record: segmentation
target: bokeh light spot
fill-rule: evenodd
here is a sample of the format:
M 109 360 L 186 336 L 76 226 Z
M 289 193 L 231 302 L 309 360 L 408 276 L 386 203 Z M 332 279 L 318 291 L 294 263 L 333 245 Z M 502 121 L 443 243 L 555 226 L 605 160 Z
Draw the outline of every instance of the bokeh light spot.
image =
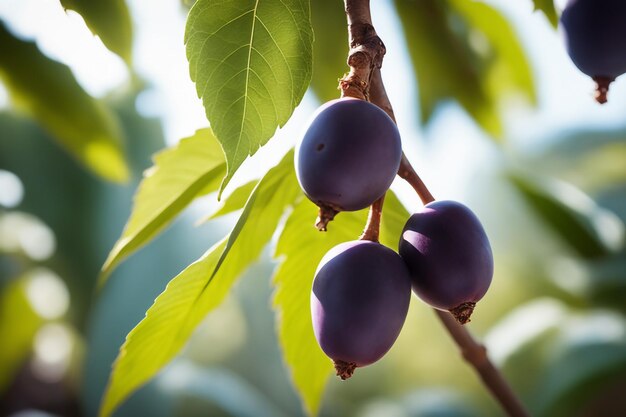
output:
M 56 382 L 61 380 L 65 375 L 69 367 L 70 363 L 73 346 L 73 334 L 66 325 L 55 323 L 44 325 L 39 331 L 34 340 L 34 359 L 32 363 L 33 371 L 38 377 L 47 382 Z
M 58 275 L 47 269 L 43 268 L 39 268 L 31 272 L 26 291 L 28 299 L 34 311 L 45 319 L 52 320 L 62 317 L 67 311 L 69 307 L 70 297 L 69 292 L 65 284 Z
M 9 208 L 15 207 L 21 203 L 24 193 L 24 188 L 22 183 L 18 177 L 11 172 L 4 170 L 0 170 L 0 205 Z M 2 93 L 0 90 L 0 109 L 2 106 Z

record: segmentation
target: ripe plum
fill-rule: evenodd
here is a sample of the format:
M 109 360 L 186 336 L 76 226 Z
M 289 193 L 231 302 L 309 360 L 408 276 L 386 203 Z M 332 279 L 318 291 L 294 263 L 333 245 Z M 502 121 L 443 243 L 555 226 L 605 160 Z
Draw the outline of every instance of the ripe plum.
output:
M 368 365 L 380 359 L 391 347 L 399 334 L 407 314 L 411 291 L 411 283 L 408 269 L 400 256 L 392 250 L 376 242 L 360 240 L 347 242 L 336 246 L 325 255 L 319 264 L 313 284 L 311 296 L 311 309 L 314 332 L 320 347 L 334 361 L 338 376 L 345 380 L 351 376 L 355 368 Z
M 569 0 L 561 16 L 561 26 L 563 30 L 567 52 L 576 66 L 584 73 L 594 79 L 598 85 L 596 95 L 597 102 L 606 103 L 606 96 L 610 83 L 617 77 L 626 72 L 626 18 L 626 3 L 622 0 Z
M 476 302 L 483 297 L 490 285 L 493 274 L 493 259 L 489 241 L 479 220 L 469 208 L 457 202 L 451 201 L 437 201 L 428 204 L 419 212 L 412 215 L 405 225 L 399 244 L 399 253 L 406 263 L 411 274 L 413 289 L 420 298 L 428 304 L 438 309 L 451 311 L 462 324 L 468 321 Z
M 390 117 L 377 106 L 366 101 L 352 98 L 342 98 L 325 103 L 315 114 L 296 150 L 295 163 L 297 176 L 301 186 L 307 196 L 320 207 L 330 209 L 336 212 L 360 210 L 370 205 L 385 193 L 393 181 L 398 170 L 402 153 L 400 136 L 397 127 Z

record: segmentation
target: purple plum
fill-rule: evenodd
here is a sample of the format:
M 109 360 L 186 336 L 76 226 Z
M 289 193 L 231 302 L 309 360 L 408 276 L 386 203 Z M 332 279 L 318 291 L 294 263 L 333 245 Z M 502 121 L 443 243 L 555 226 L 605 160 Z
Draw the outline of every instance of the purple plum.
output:
M 622 0 L 569 0 L 561 16 L 561 24 L 567 51 L 573 62 L 581 71 L 595 80 L 598 85 L 596 99 L 601 103 L 606 102 L 606 95 L 610 83 L 617 77 L 626 72 L 626 2 Z
M 338 376 L 344 379 L 350 378 L 356 367 L 362 367 L 376 362 L 390 349 L 398 336 L 405 320 L 409 306 L 411 291 L 411 283 L 408 269 L 400 256 L 391 249 L 376 242 L 361 240 L 346 242 L 336 246 L 326 253 L 318 266 L 313 285 L 311 296 L 311 310 L 314 332 L 321 349 L 334 361 Z
M 434 308 L 451 311 L 462 324 L 468 321 L 475 305 L 485 294 L 491 283 L 494 268 L 492 252 L 487 236 L 479 220 L 469 208 L 462 204 L 452 201 L 437 201 L 428 204 L 419 212 L 412 215 L 406 223 L 399 244 L 399 252 L 409 268 L 414 292 L 425 302 Z
M 327 103 L 320 107 L 313 117 L 302 139 L 296 148 L 295 161 L 297 177 L 304 192 L 312 201 L 322 208 L 332 209 L 336 212 L 360 210 L 370 205 L 387 191 L 394 179 L 399 167 L 402 151 L 400 136 L 397 127 L 390 117 L 377 106 L 366 101 L 352 98 L 341 98 Z

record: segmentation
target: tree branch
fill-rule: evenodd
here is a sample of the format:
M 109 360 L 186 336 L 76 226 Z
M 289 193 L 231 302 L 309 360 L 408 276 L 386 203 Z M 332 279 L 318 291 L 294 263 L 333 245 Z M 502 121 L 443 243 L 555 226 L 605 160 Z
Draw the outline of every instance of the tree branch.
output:
M 385 90 L 380 71 L 385 48 L 372 25 L 369 0 L 344 0 L 348 23 L 350 44 L 351 48 L 348 59 L 351 72 L 340 81 L 341 95 L 369 100 L 384 110 L 395 121 L 393 110 Z M 475 340 L 467 329 L 458 323 L 454 317 L 447 312 L 435 310 L 442 323 L 458 346 L 464 359 L 474 368 L 488 389 L 510 417 L 526 417 L 530 416 L 503 376 L 489 359 L 486 348 Z M 404 154 L 403 155 L 398 175 L 411 184 L 425 205 L 435 199 L 413 168 Z M 378 201 L 371 207 L 370 216 L 376 210 L 374 206 L 378 206 Z M 369 222 L 365 234 L 369 228 Z
M 510 417 L 530 417 L 529 413 L 514 392 L 498 368 L 493 365 L 488 356 L 486 348 L 475 340 L 467 328 L 461 325 L 450 313 L 434 309 L 435 312 L 457 345 L 463 358 L 474 367 L 486 387 Z
M 363 1 L 345 0 L 345 8 L 348 25 L 350 50 L 348 56 L 347 63 L 350 68 L 350 72 L 340 80 L 341 97 L 353 97 L 369 101 L 370 80 L 374 70 L 381 67 L 383 58 L 386 51 L 385 47 L 372 25 L 370 12 L 369 1 Z

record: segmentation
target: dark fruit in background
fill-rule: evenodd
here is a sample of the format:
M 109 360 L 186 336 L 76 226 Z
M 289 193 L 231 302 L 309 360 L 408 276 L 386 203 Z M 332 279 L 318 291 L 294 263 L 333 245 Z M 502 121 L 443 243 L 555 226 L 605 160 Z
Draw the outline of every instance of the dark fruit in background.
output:
M 567 52 L 575 64 L 581 71 L 594 79 L 598 85 L 596 99 L 602 103 L 606 102 L 606 94 L 610 83 L 617 77 L 626 72 L 626 2 L 622 0 L 569 0 L 561 16 L 561 25 L 564 35 Z
M 314 332 L 320 347 L 335 363 L 337 374 L 343 379 L 349 378 L 356 367 L 366 366 L 380 359 L 392 346 L 399 334 L 406 317 L 409 305 L 411 292 L 411 284 L 408 269 L 400 256 L 392 250 L 378 243 L 365 240 L 347 242 L 336 246 L 325 255 L 319 264 L 313 284 L 311 299 L 311 309 Z
M 336 211 L 353 211 L 366 208 L 385 193 L 393 181 L 398 170 L 402 153 L 400 136 L 396 125 L 386 113 L 375 105 L 365 101 L 352 98 L 343 98 L 327 102 L 316 112 L 296 150 L 295 159 L 296 173 L 301 186 L 307 196 L 320 207 L 327 207 Z
M 399 245 L 399 253 L 408 266 L 411 276 L 413 289 L 420 298 L 428 304 L 438 309 L 451 311 L 461 323 L 467 322 L 475 304 L 484 296 L 491 283 L 493 272 L 493 257 L 489 242 L 481 223 L 471 210 L 462 204 L 452 201 L 437 201 L 428 204 L 419 212 L 412 215 L 404 226 Z

